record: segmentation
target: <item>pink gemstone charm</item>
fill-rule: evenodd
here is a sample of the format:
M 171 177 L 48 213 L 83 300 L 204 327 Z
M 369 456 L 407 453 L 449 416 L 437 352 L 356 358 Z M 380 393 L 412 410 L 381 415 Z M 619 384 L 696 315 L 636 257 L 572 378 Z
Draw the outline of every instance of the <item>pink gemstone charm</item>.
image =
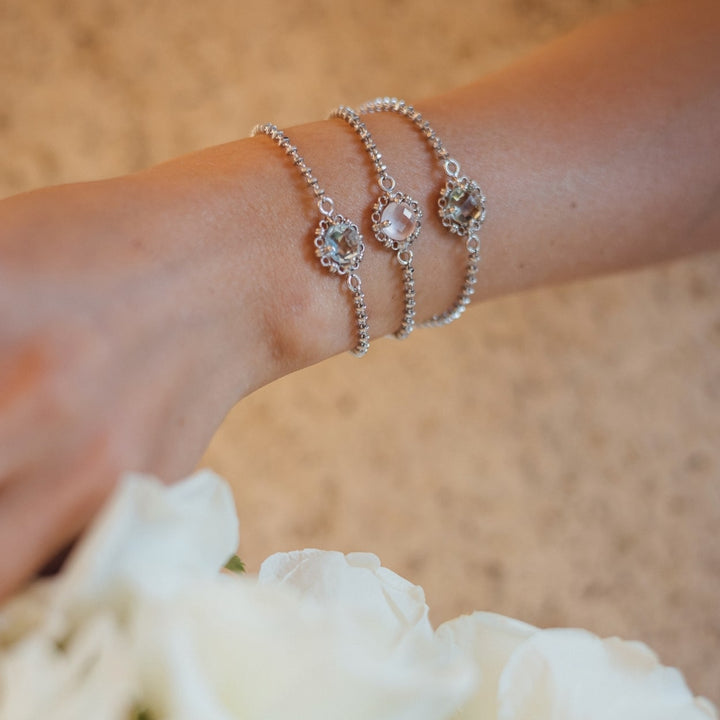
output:
M 393 201 L 388 204 L 382 212 L 381 217 L 382 230 L 387 237 L 394 241 L 403 242 L 411 236 L 417 227 L 418 219 L 416 214 L 408 203 L 401 201 Z

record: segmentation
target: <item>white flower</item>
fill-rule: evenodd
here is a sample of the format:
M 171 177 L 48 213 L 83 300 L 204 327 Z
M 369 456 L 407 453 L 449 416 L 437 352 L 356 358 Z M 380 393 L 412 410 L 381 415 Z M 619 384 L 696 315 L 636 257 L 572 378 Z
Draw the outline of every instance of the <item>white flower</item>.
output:
M 678 671 L 662 667 L 645 645 L 598 638 L 579 630 L 543 630 L 486 612 L 456 619 L 432 632 L 423 590 L 383 567 L 376 555 L 312 550 L 272 556 L 262 566 L 259 578 L 239 577 L 218 572 L 237 545 L 237 520 L 229 487 L 213 474 L 204 471 L 171 488 L 145 476 L 127 476 L 58 579 L 31 588 L 0 610 L 0 720 L 135 720 L 139 709 L 160 720 L 532 720 L 707 720 L 716 716 L 709 702 L 693 698 Z
M 505 666 L 517 647 L 537 632 L 537 628 L 522 622 L 492 613 L 477 612 L 472 615 L 459 617 L 440 626 L 437 630 L 437 637 L 451 646 L 456 646 L 473 658 L 479 683 L 473 696 L 464 706 L 462 714 L 457 716 L 458 720 L 496 720 L 498 716 L 498 685 Z
M 259 583 L 291 588 L 305 598 L 342 608 L 342 612 L 356 623 L 366 624 L 381 630 L 389 644 L 399 643 L 416 636 L 431 638 L 433 630 L 428 618 L 429 609 L 426 603 L 423 589 L 382 566 L 378 557 L 374 554 L 357 552 L 344 555 L 339 552 L 308 549 L 306 550 L 272 555 L 263 562 L 258 577 Z
M 46 624 L 48 613 L 58 586 L 50 580 L 37 580 L 21 593 L 9 599 L 3 607 L 0 613 L 0 650 L 14 644 L 30 633 L 34 632 Z
M 481 681 L 476 694 L 457 716 L 456 720 L 706 720 L 718 717 L 710 701 L 693 697 L 678 670 L 662 666 L 653 652 L 642 643 L 628 642 L 613 638 L 603 640 L 585 630 L 565 629 L 540 630 L 490 613 L 477 613 L 448 622 L 438 629 L 438 636 L 447 642 L 470 651 L 474 654 Z
M 449 717 L 474 688 L 474 676 L 465 654 L 437 640 L 428 619 L 428 611 L 423 590 L 382 566 L 377 556 L 367 553 L 343 553 L 315 550 L 276 554 L 264 561 L 259 574 L 259 584 L 270 589 L 292 590 L 299 598 L 303 609 L 327 619 L 334 635 L 343 638 L 333 653 L 339 656 L 340 665 L 350 663 L 355 688 L 349 691 L 354 695 L 359 691 L 366 699 L 358 697 L 338 714 L 343 717 L 440 719 Z
M 45 602 L 46 618 L 38 623 L 38 609 L 19 614 L 26 633 L 21 640 L 8 634 L 9 650 L 0 663 L 0 719 L 57 717 L 48 708 L 83 708 L 62 717 L 116 717 L 114 708 L 142 708 L 162 720 L 269 720 L 343 718 L 347 720 L 441 720 L 449 718 L 473 689 L 472 665 L 436 639 L 429 624 L 422 590 L 383 568 L 373 555 L 354 555 L 353 580 L 339 570 L 341 565 L 351 568 L 341 554 L 328 553 L 316 558 L 315 569 L 325 568 L 326 591 L 302 593 L 283 583 L 270 584 L 217 572 L 237 546 L 237 524 L 230 489 L 211 473 L 203 473 L 171 488 L 144 476 L 129 476 L 88 534 Z M 113 685 L 111 657 L 122 663 L 125 675 L 119 672 L 113 702 L 106 702 L 104 686 Z M 43 692 L 34 696 L 28 690 L 38 679 L 37 671 L 47 678 Z M 90 635 L 96 642 L 87 645 L 86 633 L 98 626 L 107 631 Z M 333 598 L 333 576 L 338 578 Z
M 237 547 L 237 522 L 231 493 L 224 480 L 204 471 L 171 488 L 148 476 L 126 475 L 115 494 L 82 541 L 59 579 L 32 586 L 0 611 L 0 639 L 6 648 L 0 657 L 0 720 L 75 720 L 86 717 L 127 720 L 130 709 L 140 700 L 130 619 L 146 603 L 157 597 L 169 601 L 198 581 L 218 578 L 218 570 Z
M 152 476 L 129 474 L 123 478 L 115 494 L 72 556 L 61 578 L 59 604 L 75 615 L 93 607 L 112 607 L 121 612 L 126 603 L 131 605 L 135 598 L 171 598 L 198 581 L 214 579 L 220 569 L 235 551 L 238 543 L 238 523 L 231 489 L 220 477 L 206 469 L 173 486 L 165 485 Z
M 2 660 L 0 678 L 0 720 L 77 720 L 90 717 L 96 720 L 127 720 L 136 695 L 135 674 L 126 639 L 122 635 L 113 617 L 108 614 L 96 614 L 89 617 L 79 630 L 61 646 L 51 637 L 42 633 L 28 636 L 17 644 L 11 653 Z
M 445 654 L 441 644 L 429 639 L 422 651 L 411 656 L 389 652 L 381 627 L 374 632 L 366 627 L 360 633 L 351 616 L 320 604 L 304 601 L 291 593 L 241 580 L 186 593 L 171 606 L 147 605 L 139 615 L 135 636 L 148 706 L 173 720 L 228 720 L 235 718 L 266 720 L 337 720 L 442 720 L 450 717 L 472 688 L 470 667 Z

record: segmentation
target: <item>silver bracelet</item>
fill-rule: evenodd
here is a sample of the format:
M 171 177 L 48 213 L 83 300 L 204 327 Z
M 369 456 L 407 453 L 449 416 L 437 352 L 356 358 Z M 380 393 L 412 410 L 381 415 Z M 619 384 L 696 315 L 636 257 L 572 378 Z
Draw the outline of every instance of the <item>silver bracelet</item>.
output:
M 370 339 L 366 304 L 358 271 L 365 247 L 358 226 L 335 212 L 333 201 L 319 185 L 310 168 L 286 135 L 272 123 L 262 123 L 253 128 L 251 135 L 264 134 L 270 137 L 292 160 L 313 192 L 321 217 L 314 237 L 315 253 L 321 264 L 331 272 L 346 276 L 347 286 L 352 294 L 358 332 L 357 343 L 352 353 L 361 358 L 368 350 Z
M 438 199 L 438 210 L 441 222 L 452 233 L 464 238 L 468 256 L 465 276 L 461 290 L 456 301 L 449 309 L 425 322 L 422 326 L 437 326 L 449 324 L 461 316 L 475 291 L 480 259 L 480 247 L 479 232 L 486 215 L 485 198 L 478 183 L 464 176 L 460 176 L 460 164 L 450 156 L 434 130 L 418 111 L 400 99 L 384 97 L 363 104 L 360 108 L 360 113 L 394 112 L 405 117 L 415 124 L 429 143 L 442 166 L 447 177 L 447 181 Z
M 371 217 L 373 232 L 376 238 L 382 245 L 396 253 L 396 258 L 402 269 L 405 302 L 401 328 L 394 333 L 395 337 L 402 339 L 407 337 L 412 331 L 415 325 L 415 289 L 412 244 L 420 232 L 423 214 L 418 203 L 407 194 L 396 190 L 396 181 L 388 172 L 386 166 L 369 130 L 355 111 L 346 106 L 340 106 L 331 113 L 330 117 L 339 118 L 348 123 L 358 135 L 370 157 L 376 171 L 378 184 L 382 192 L 374 204 Z

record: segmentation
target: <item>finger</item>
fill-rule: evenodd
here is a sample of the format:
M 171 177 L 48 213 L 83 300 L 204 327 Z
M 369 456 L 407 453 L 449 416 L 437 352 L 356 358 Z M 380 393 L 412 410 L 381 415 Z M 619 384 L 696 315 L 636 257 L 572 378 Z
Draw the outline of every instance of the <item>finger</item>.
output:
M 98 443 L 80 464 L 62 477 L 55 477 L 47 473 L 38 473 L 30 477 L 15 478 L 2 489 L 0 497 L 0 601 L 29 581 L 49 560 L 80 534 L 98 510 L 114 485 L 116 474 L 109 461 L 103 443 Z
M 23 474 L 25 468 L 35 458 L 47 455 L 53 446 L 51 438 L 57 437 L 57 433 L 53 433 L 48 427 L 43 427 L 31 406 L 27 405 L 13 413 L 6 413 L 0 422 L 0 488 L 14 477 Z
M 0 354 L 0 481 L 18 472 L 30 458 L 37 457 L 52 433 L 44 432 L 44 427 L 53 416 L 52 393 L 48 393 L 49 360 L 37 343 L 27 343 L 11 349 L 3 348 Z

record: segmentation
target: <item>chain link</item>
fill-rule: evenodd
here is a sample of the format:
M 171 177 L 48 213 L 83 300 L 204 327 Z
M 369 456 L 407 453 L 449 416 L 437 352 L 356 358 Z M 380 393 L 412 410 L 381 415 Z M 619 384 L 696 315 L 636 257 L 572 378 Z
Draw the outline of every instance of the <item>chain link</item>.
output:
M 402 269 L 404 296 L 404 311 L 400 329 L 394 333 L 395 337 L 405 339 L 415 327 L 415 291 L 412 262 L 413 257 L 410 246 L 420 232 L 422 212 L 417 204 L 403 193 L 392 194 L 396 186 L 396 181 L 389 173 L 380 153 L 368 128 L 356 112 L 347 106 L 340 106 L 331 112 L 330 117 L 344 120 L 358 135 L 372 162 L 378 177 L 378 184 L 385 194 L 375 204 L 373 215 L 373 230 L 379 242 L 396 253 L 396 258 Z M 387 237 L 381 218 L 381 210 L 390 203 L 403 204 L 408 212 L 412 212 L 415 224 L 413 230 L 403 242 Z
M 471 227 L 463 232 L 442 217 L 442 210 L 448 202 L 442 193 L 440 197 L 439 204 L 443 224 L 456 234 L 466 234 L 467 261 L 464 281 L 456 300 L 450 308 L 418 326 L 423 327 L 435 327 L 449 324 L 460 317 L 469 303 L 475 291 L 480 259 L 480 242 L 477 234 L 485 217 L 485 199 L 476 183 L 460 177 L 460 163 L 451 157 L 435 131 L 427 120 L 412 106 L 400 99 L 392 97 L 379 97 L 360 106 L 360 113 L 369 114 L 383 112 L 393 112 L 410 120 L 420 131 L 430 145 L 435 155 L 442 165 L 444 171 L 449 180 L 444 193 L 448 193 L 448 186 L 455 187 L 461 183 L 477 189 L 480 194 L 482 211 L 479 220 Z
M 367 310 L 364 293 L 362 291 L 359 277 L 351 274 L 348 278 L 348 286 L 353 293 L 353 297 L 358 333 L 358 338 L 356 346 L 352 351 L 355 356 L 362 357 L 369 350 L 370 338 Z M 357 282 L 351 282 L 351 278 L 355 278 Z
M 317 179 L 313 176 L 312 171 L 300 155 L 296 147 L 292 144 L 287 135 L 272 123 L 263 123 L 255 126 L 252 131 L 251 136 L 262 134 L 268 135 L 291 159 L 302 175 L 316 198 L 320 198 L 324 196 L 325 192 L 319 185 Z
M 381 97 L 360 106 L 360 113 L 393 112 L 411 120 L 428 142 L 449 180 L 438 202 L 442 222 L 451 232 L 465 237 L 467 261 L 463 283 L 456 300 L 450 308 L 421 324 L 421 327 L 436 327 L 448 324 L 461 317 L 475 292 L 480 261 L 480 242 L 478 233 L 485 218 L 485 199 L 478 184 L 461 176 L 459 161 L 452 158 L 430 123 L 412 106 L 397 98 Z M 373 229 L 378 240 L 396 253 L 396 258 L 402 269 L 405 303 L 401 328 L 394 333 L 397 338 L 406 338 L 415 326 L 415 288 L 413 256 L 410 246 L 419 233 L 422 215 L 419 205 L 408 196 L 395 190 L 396 182 L 388 172 L 382 156 L 366 125 L 355 111 L 345 106 L 340 106 L 330 115 L 344 120 L 352 127 L 360 139 L 372 162 L 378 177 L 378 183 L 383 193 L 374 206 L 372 217 Z M 325 218 L 315 235 L 321 235 L 321 228 L 344 218 L 335 215 L 334 204 L 286 134 L 269 122 L 255 127 L 251 134 L 265 133 L 289 156 L 316 198 L 320 214 Z M 334 272 L 347 273 L 347 286 L 352 294 L 357 327 L 357 343 L 352 352 L 358 356 L 364 355 L 369 347 L 370 338 L 367 309 L 357 269 L 364 247 L 358 232 L 359 243 L 358 258 L 350 268 L 340 267 L 337 261 L 322 257 L 322 262 Z M 392 203 L 398 203 L 409 216 L 414 224 L 412 232 L 407 236 L 393 236 L 382 213 Z M 448 206 L 454 210 L 453 203 L 461 204 L 451 193 L 478 193 L 469 199 L 478 207 L 476 215 L 467 214 L 463 224 L 454 217 L 448 219 Z M 316 238 L 319 253 L 322 248 Z
M 465 277 L 461 291 L 455 304 L 448 310 L 438 315 L 433 316 L 431 319 L 420 324 L 420 327 L 438 327 L 447 325 L 456 320 L 463 314 L 466 308 L 471 303 L 471 298 L 475 291 L 480 260 L 479 248 L 478 250 L 469 251 Z
M 347 286 L 353 296 L 354 312 L 357 324 L 357 341 L 352 353 L 358 357 L 365 355 L 369 348 L 370 335 L 365 297 L 361 289 L 361 280 L 356 271 L 362 257 L 364 247 L 361 236 L 354 225 L 345 221 L 344 217 L 335 215 L 334 202 L 320 186 L 312 171 L 285 133 L 272 123 L 263 123 L 255 126 L 251 132 L 252 136 L 263 134 L 271 139 L 288 155 L 303 177 L 317 200 L 318 209 L 322 217 L 320 224 L 316 231 L 316 253 L 324 266 L 328 267 L 331 271 L 346 275 Z M 325 237 L 329 227 L 336 224 L 345 229 L 352 227 L 357 234 L 357 247 L 356 256 L 348 268 L 341 266 L 338 260 L 323 254 L 323 247 L 320 239 Z
M 415 307 L 416 309 L 415 295 L 414 268 L 412 264 L 412 253 L 408 249 L 409 258 L 407 262 L 402 264 L 403 274 L 403 280 L 405 295 L 405 309 L 401 328 L 393 334 L 398 339 L 406 339 L 415 327 Z
M 432 127 L 412 105 L 408 105 L 404 100 L 392 97 L 382 97 L 360 105 L 360 114 L 367 114 L 381 112 L 394 112 L 407 118 L 416 125 L 426 138 L 439 160 L 443 162 L 449 159 L 449 155 L 442 142 Z

